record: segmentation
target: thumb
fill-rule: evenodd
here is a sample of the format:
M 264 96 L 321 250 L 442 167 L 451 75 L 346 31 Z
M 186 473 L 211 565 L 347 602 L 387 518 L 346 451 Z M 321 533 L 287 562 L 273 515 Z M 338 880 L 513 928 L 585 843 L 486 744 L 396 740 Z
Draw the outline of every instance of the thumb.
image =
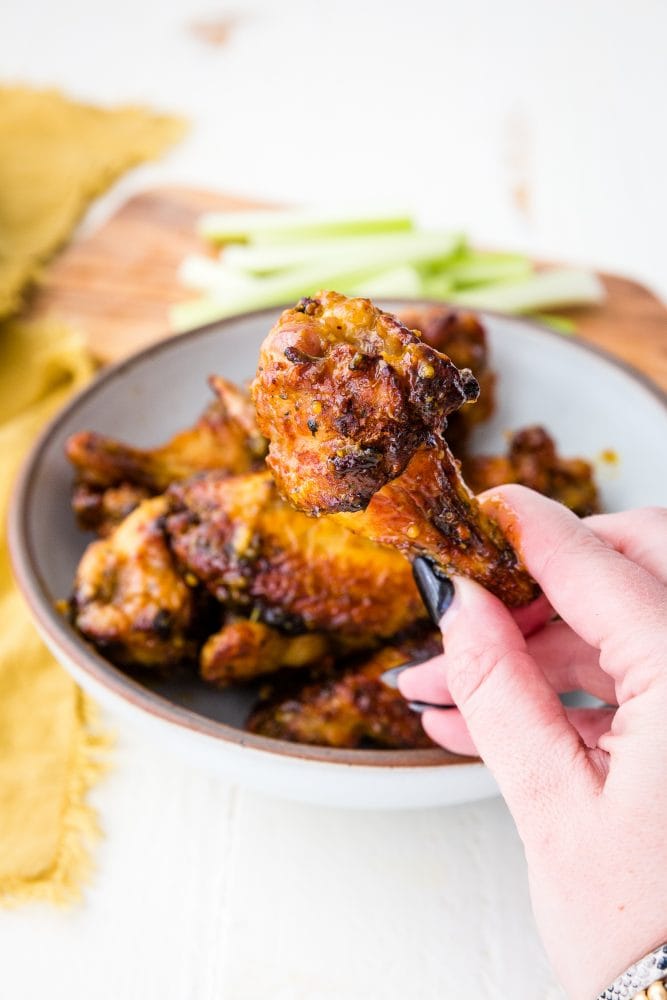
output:
M 557 804 L 567 794 L 601 787 L 602 775 L 589 758 L 587 748 L 569 721 L 560 700 L 527 650 L 524 638 L 508 609 L 498 599 L 472 580 L 456 576 L 452 581 L 454 590 L 453 596 L 440 621 L 445 652 L 441 660 L 450 693 L 461 713 L 479 753 L 494 774 L 503 793 L 520 826 L 522 816 L 530 816 L 535 809 Z M 423 724 L 429 736 L 437 742 L 446 742 L 447 712 L 428 711 L 423 714 Z M 419 560 L 416 576 L 422 590 L 425 560 Z

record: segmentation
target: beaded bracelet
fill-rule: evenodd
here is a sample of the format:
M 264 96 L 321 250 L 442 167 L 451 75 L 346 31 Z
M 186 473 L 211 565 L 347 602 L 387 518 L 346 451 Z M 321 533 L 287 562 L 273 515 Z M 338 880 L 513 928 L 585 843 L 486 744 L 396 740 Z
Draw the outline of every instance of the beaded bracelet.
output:
M 656 980 L 644 990 L 640 990 L 632 1000 L 667 1000 L 667 989 L 664 984 L 666 980 Z
M 599 994 L 597 1000 L 667 1000 L 667 942 L 645 956 L 626 970 L 623 974 L 616 978 L 612 984 Z

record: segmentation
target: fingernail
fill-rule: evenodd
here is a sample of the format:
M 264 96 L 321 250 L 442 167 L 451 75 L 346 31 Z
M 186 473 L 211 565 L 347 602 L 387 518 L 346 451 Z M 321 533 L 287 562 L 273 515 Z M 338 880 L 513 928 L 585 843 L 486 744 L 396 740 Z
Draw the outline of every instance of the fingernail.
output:
M 431 703 L 419 701 L 411 701 L 407 703 L 409 709 L 416 713 L 421 714 L 430 709 L 435 709 L 442 708 L 443 706 L 435 705 Z
M 381 674 L 379 679 L 386 685 L 391 688 L 396 689 L 398 688 L 398 676 L 404 671 L 416 665 L 421 661 L 413 660 L 387 670 Z
M 413 563 L 413 575 L 423 601 L 434 623 L 438 625 L 443 616 L 451 604 L 454 596 L 454 587 L 450 579 L 444 574 L 442 570 L 425 557 L 419 556 Z

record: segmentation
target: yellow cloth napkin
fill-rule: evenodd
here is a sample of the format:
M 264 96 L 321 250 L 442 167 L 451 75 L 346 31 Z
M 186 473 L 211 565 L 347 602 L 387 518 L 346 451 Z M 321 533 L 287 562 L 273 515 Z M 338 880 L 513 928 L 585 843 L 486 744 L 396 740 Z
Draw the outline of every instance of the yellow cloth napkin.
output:
M 94 828 L 94 815 L 84 801 L 85 792 L 103 763 L 98 757 L 101 743 L 91 727 L 89 705 L 73 680 L 59 667 L 38 638 L 29 613 L 12 580 L 5 538 L 0 543 L 0 899 L 7 903 L 31 896 L 65 901 L 74 896 L 89 863 L 85 841 Z M 0 450 L 4 470 L 0 482 L 0 517 L 5 524 L 11 484 L 38 430 L 73 390 L 89 379 L 93 366 L 81 341 L 56 325 L 30 325 L 16 321 L 0 326 Z
M 184 121 L 172 116 L 152 114 L 141 108 L 127 107 L 109 110 L 72 102 L 58 92 L 33 90 L 22 87 L 0 87 L 0 318 L 19 309 L 23 291 L 31 280 L 38 276 L 41 264 L 66 240 L 91 199 L 103 191 L 127 169 L 158 154 L 184 133 Z
M 12 580 L 5 537 L 0 538 L 0 904 L 38 898 L 66 904 L 79 896 L 81 882 L 90 865 L 89 839 L 96 829 L 94 813 L 86 802 L 86 792 L 104 766 L 104 749 L 110 740 L 97 731 L 91 704 L 39 640 L 27 609 Z M 132 108 L 109 111 L 74 104 L 55 92 L 34 92 L 19 88 L 0 88 L 0 316 L 17 307 L 27 283 L 35 277 L 45 258 L 64 242 L 90 199 L 110 184 L 123 170 L 160 151 L 183 131 L 181 121 Z M 0 326 L 0 453 L 4 470 L 0 480 L 0 523 L 4 527 L 11 483 L 38 430 L 74 390 L 89 378 L 94 367 L 81 340 L 54 320 L 37 323 L 7 318 Z

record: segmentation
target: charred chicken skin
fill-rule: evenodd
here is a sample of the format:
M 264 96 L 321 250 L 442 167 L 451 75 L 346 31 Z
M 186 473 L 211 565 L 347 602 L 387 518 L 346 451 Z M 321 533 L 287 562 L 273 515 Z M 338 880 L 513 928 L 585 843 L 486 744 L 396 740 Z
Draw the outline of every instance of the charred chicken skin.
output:
M 380 678 L 383 672 L 415 658 L 425 658 L 438 652 L 437 638 L 433 637 L 422 643 L 416 654 L 413 647 L 401 645 L 386 647 L 373 653 L 369 658 L 317 679 L 311 679 L 296 686 L 293 682 L 278 687 L 252 714 L 247 724 L 250 731 L 269 737 L 303 743 L 355 749 L 364 746 L 383 748 L 426 748 L 434 746 L 421 727 L 420 717 L 412 711 L 398 691 L 385 685 Z
M 76 470 L 77 478 L 73 493 L 73 507 L 81 527 L 106 535 L 144 498 L 164 492 L 171 483 L 208 469 L 224 470 L 229 474 L 243 473 L 262 465 L 267 445 L 257 429 L 253 407 L 247 395 L 222 378 L 212 377 L 209 384 L 217 396 L 192 427 L 180 432 L 164 445 L 153 449 L 139 449 L 94 432 L 80 432 L 69 438 L 65 452 Z
M 196 654 L 197 605 L 194 592 L 177 571 L 164 531 L 164 518 L 168 505 L 162 496 L 143 501 L 108 538 L 97 540 L 89 545 L 78 567 L 70 605 L 73 622 L 81 633 L 118 663 L 132 666 L 161 668 L 194 658 Z
M 495 373 L 490 369 L 487 337 L 485 329 L 476 314 L 444 306 L 431 306 L 402 311 L 398 316 L 404 325 L 419 332 L 426 343 L 448 356 L 459 369 L 468 368 L 472 371 L 480 387 L 478 401 L 464 404 L 460 409 L 449 416 L 447 422 L 447 442 L 453 453 L 460 458 L 464 454 L 471 431 L 479 424 L 489 419 L 495 408 Z
M 598 493 L 591 464 L 580 458 L 563 459 L 558 453 L 553 439 L 541 426 L 532 426 L 518 431 L 512 436 L 506 456 L 470 456 L 464 460 L 463 467 L 466 479 L 476 494 L 504 483 L 518 483 L 559 501 L 582 517 L 598 512 L 600 508 Z
M 537 595 L 537 587 L 518 562 L 516 554 L 495 523 L 486 518 L 464 481 L 442 435 L 448 414 L 477 395 L 477 383 L 469 371 L 460 372 L 447 357 L 422 342 L 420 337 L 364 299 L 347 299 L 333 292 L 323 292 L 284 312 L 262 346 L 258 371 L 252 388 L 260 429 L 270 441 L 268 461 L 281 494 L 299 509 L 314 515 L 334 512 L 340 524 L 385 545 L 395 546 L 411 558 L 421 555 L 431 558 L 445 573 L 473 576 L 512 607 L 528 603 Z M 309 424 L 314 406 L 319 418 Z
M 469 370 L 459 371 L 451 361 L 390 315 L 379 310 L 367 298 L 348 299 L 334 292 L 320 292 L 316 298 L 302 299 L 295 308 L 286 310 L 263 343 L 252 391 L 260 429 L 270 442 L 267 462 L 283 496 L 298 510 L 318 514 L 364 509 L 377 490 L 404 470 L 417 448 L 444 425 L 447 415 L 478 395 L 478 384 Z
M 285 632 L 331 632 L 349 647 L 366 648 L 426 617 L 407 562 L 396 552 L 355 536 L 330 519 L 312 519 L 296 511 L 282 500 L 268 471 L 233 477 L 211 472 L 171 487 L 168 493 L 170 511 L 166 519 L 166 531 L 174 554 L 183 572 L 202 582 L 216 599 L 227 607 L 261 619 L 262 623 L 279 627 Z
M 364 512 L 334 515 L 338 523 L 382 545 L 395 547 L 410 559 L 426 556 L 448 575 L 462 575 L 472 577 L 512 607 L 529 603 L 538 595 L 537 585 L 519 565 L 516 554 L 496 523 L 486 516 L 460 476 L 459 465 L 441 437 L 436 443 L 417 452 L 403 474 L 388 484 L 375 495 Z

